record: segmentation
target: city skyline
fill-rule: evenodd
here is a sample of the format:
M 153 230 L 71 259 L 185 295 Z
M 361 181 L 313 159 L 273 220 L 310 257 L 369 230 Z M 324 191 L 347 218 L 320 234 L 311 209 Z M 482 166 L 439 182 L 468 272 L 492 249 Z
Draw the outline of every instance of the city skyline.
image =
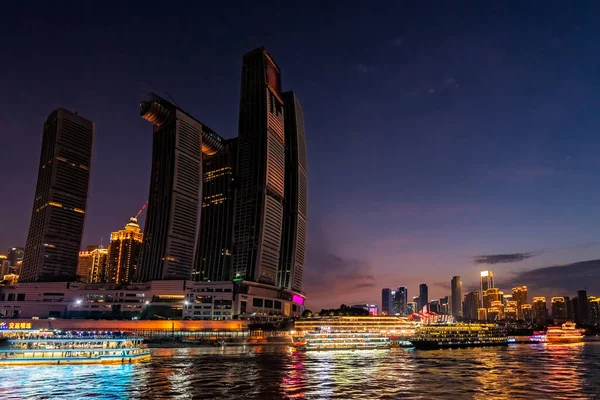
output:
M 568 25 L 561 10 L 551 7 L 527 22 L 521 15 L 532 15 L 532 8 L 486 5 L 486 11 L 495 11 L 495 23 L 475 27 L 465 35 L 454 21 L 454 7 L 442 4 L 438 10 L 416 10 L 390 5 L 376 14 L 385 28 L 376 35 L 363 37 L 352 29 L 361 20 L 325 6 L 315 33 L 292 36 L 287 24 L 306 24 L 306 17 L 273 19 L 271 27 L 261 28 L 260 11 L 244 8 L 243 26 L 261 29 L 253 38 L 209 20 L 210 33 L 203 39 L 189 19 L 176 24 L 177 18 L 171 10 L 161 17 L 182 29 L 187 35 L 165 34 L 165 57 L 171 64 L 156 63 L 156 53 L 137 44 L 138 35 L 117 35 L 128 22 L 108 8 L 95 13 L 90 22 L 96 29 L 81 33 L 75 24 L 54 27 L 40 17 L 33 32 L 8 20 L 6 34 L 18 37 L 6 50 L 22 56 L 9 59 L 0 83 L 15 97 L 0 110 L 2 137 L 10 151 L 0 161 L 0 175 L 13 177 L 9 195 L 0 200 L 0 249 L 24 247 L 33 199 L 40 130 L 48 112 L 60 104 L 98 123 L 83 245 L 99 242 L 140 208 L 146 199 L 151 155 L 148 124 L 135 116 L 138 98 L 150 90 L 168 90 L 187 111 L 205 121 L 229 139 L 237 132 L 238 105 L 232 100 L 239 95 L 239 56 L 251 46 L 248 41 L 263 43 L 275 54 L 291 86 L 299 89 L 312 139 L 308 143 L 309 169 L 315 171 L 309 183 L 311 219 L 304 283 L 310 307 L 319 308 L 354 302 L 377 303 L 386 281 L 404 285 L 414 295 L 422 282 L 428 283 L 431 299 L 446 296 L 452 275 L 461 275 L 465 293 L 477 283 L 479 271 L 492 267 L 503 291 L 525 284 L 535 296 L 574 296 L 584 285 L 594 294 L 600 262 L 578 263 L 600 258 L 599 229 L 594 217 L 597 201 L 598 140 L 593 132 L 596 125 L 594 87 L 598 79 L 588 56 L 595 47 L 583 38 L 594 37 L 598 29 L 585 19 Z M 74 45 L 107 55 L 93 60 L 85 53 L 48 65 L 35 65 L 22 49 L 50 58 L 54 51 L 67 55 Z M 138 34 L 152 34 L 155 21 L 149 13 L 141 16 Z M 345 22 L 334 31 L 323 22 L 336 16 Z M 428 30 L 422 22 L 430 19 L 444 21 Z M 106 20 L 115 24 L 114 33 L 100 29 Z M 539 61 L 548 67 L 539 74 Z M 533 35 L 529 28 L 533 21 L 537 27 Z M 455 41 L 458 35 L 471 46 Z M 118 66 L 106 60 L 122 59 Z M 567 132 L 573 140 L 564 143 Z

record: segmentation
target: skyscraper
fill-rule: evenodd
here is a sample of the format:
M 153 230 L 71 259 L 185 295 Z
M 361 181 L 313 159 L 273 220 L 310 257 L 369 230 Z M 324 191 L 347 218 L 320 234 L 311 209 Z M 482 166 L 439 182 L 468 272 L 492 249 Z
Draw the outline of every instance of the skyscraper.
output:
M 44 125 L 43 136 L 36 189 L 29 231 L 26 244 L 20 281 L 25 282 L 57 280 L 75 280 L 86 209 L 94 130 L 94 123 L 66 109 L 60 108 L 50 114 Z
M 144 281 L 163 279 L 191 279 L 200 218 L 202 166 L 202 154 L 214 154 L 223 148 L 222 139 L 214 132 L 177 106 L 152 93 L 140 105 L 140 116 L 153 124 L 153 148 L 151 177 L 147 212 L 137 280 Z
M 421 284 L 419 287 L 419 310 L 423 310 L 424 307 L 428 305 L 429 301 L 428 300 L 428 288 L 426 284 Z
M 587 325 L 589 322 L 589 303 L 586 290 L 579 290 L 576 297 L 573 299 L 574 311 L 574 316 L 575 322 L 579 325 Z
M 394 300 L 394 306 L 395 314 L 402 316 L 407 316 L 407 305 L 408 301 L 407 288 L 401 286 L 395 291 Z
M 538 326 L 545 326 L 547 318 L 547 314 L 546 297 L 534 297 L 532 306 L 533 308 L 533 315 L 534 323 Z
M 464 318 L 471 321 L 474 321 L 478 319 L 478 308 L 480 308 L 481 301 L 480 299 L 480 295 L 479 291 L 470 291 L 465 297 L 465 312 L 463 315 Z
M 203 166 L 202 207 L 199 233 L 197 243 L 193 275 L 193 280 L 200 281 L 222 281 L 232 279 L 231 272 L 235 193 L 235 169 L 237 158 L 237 138 L 224 141 L 224 148 L 215 155 L 204 155 Z
M 566 321 L 567 317 L 567 309 L 565 299 L 566 298 L 559 296 L 551 298 L 551 310 L 552 318 L 562 322 Z
M 521 307 L 523 304 L 527 304 L 528 298 L 527 286 L 519 286 L 512 289 L 512 296 L 513 300 L 517 302 L 517 313 L 518 319 L 523 319 L 523 316 L 522 312 Z
M 462 292 L 462 282 L 459 276 L 453 276 L 451 283 L 451 299 L 452 297 L 451 314 L 455 317 L 459 318 L 463 316 L 462 311 L 462 301 L 463 297 Z
M 108 255 L 106 281 L 110 283 L 124 284 L 133 282 L 137 270 L 143 238 L 141 230 L 136 218 L 132 217 L 122 230 L 111 233 L 110 243 L 108 249 Z
M 236 210 L 234 234 L 233 275 L 272 285 L 276 285 L 279 264 L 282 235 L 285 170 L 284 104 L 281 92 L 280 70 L 266 50 L 262 47 L 245 54 L 243 60 L 239 122 L 238 167 L 239 186 L 236 198 Z
M 493 272 L 488 270 L 489 271 L 481 271 L 480 276 L 480 292 L 482 297 L 482 301 L 483 303 L 484 294 L 486 290 L 496 287 L 494 285 L 494 277 Z M 482 307 L 486 307 L 485 305 Z
M 302 291 L 302 285 L 307 233 L 307 174 L 306 149 L 303 112 L 300 103 L 293 92 L 283 92 L 285 132 L 285 181 L 284 190 L 282 235 L 280 260 L 277 281 L 278 286 L 297 291 Z
M 87 283 L 105 283 L 107 280 L 107 269 L 108 249 L 102 248 L 98 246 L 89 245 L 85 251 L 79 251 L 79 260 L 77 270 L 77 279 Z
M 9 251 L 7 255 L 11 267 L 17 267 L 19 263 L 23 261 L 24 249 L 25 248 L 19 247 L 14 247 L 9 250 Z
M 388 288 L 384 288 L 383 290 L 382 288 L 382 306 L 381 310 L 382 314 L 385 313 L 385 315 L 393 315 L 395 314 L 394 309 L 394 301 L 395 291 L 392 290 Z

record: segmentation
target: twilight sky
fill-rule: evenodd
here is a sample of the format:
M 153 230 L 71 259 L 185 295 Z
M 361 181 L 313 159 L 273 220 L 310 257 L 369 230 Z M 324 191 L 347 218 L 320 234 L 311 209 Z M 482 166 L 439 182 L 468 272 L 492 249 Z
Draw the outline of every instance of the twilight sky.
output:
M 531 295 L 573 294 L 578 287 L 600 296 L 600 262 L 575 263 L 600 258 L 600 98 L 600 26 L 597 22 L 600 6 L 595 2 L 430 2 L 426 1 L 386 2 L 226 2 L 208 6 L 204 2 L 164 3 L 160 6 L 96 2 L 94 9 L 77 2 L 71 7 L 5 4 L 0 32 L 3 56 L 0 65 L 0 179 L 0 251 L 25 244 L 36 181 L 43 121 L 54 108 L 64 105 L 97 123 L 84 245 L 107 242 L 111 231 L 120 229 L 148 197 L 152 127 L 138 116 L 139 101 L 147 91 L 169 92 L 185 110 L 225 137 L 236 136 L 242 53 L 264 44 L 282 69 L 284 88 L 296 91 L 304 108 L 309 161 L 309 240 L 305 281 L 309 309 L 318 309 L 343 303 L 380 302 L 381 287 L 408 286 L 410 298 L 417 294 L 418 283 L 429 283 L 431 300 L 448 294 L 452 275 L 461 275 L 466 289 L 476 284 L 480 269 L 493 269 L 498 286 L 506 292 L 516 283 L 529 285 Z

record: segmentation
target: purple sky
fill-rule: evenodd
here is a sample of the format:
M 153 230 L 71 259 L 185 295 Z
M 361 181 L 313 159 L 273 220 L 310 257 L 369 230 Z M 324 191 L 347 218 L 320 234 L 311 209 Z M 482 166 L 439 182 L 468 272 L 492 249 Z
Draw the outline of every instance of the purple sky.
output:
M 3 56 L 0 68 L 0 131 L 1 143 L 0 250 L 25 243 L 36 180 L 43 122 L 54 108 L 64 105 L 97 123 L 84 245 L 107 242 L 110 232 L 121 228 L 147 199 L 151 150 L 151 126 L 138 116 L 138 102 L 147 91 L 169 92 L 182 107 L 225 137 L 236 136 L 241 56 L 255 45 L 266 45 L 283 71 L 284 88 L 296 91 L 304 108 L 309 161 L 309 240 L 305 286 L 311 308 L 336 306 L 340 303 L 379 302 L 381 287 L 409 286 L 409 298 L 417 294 L 418 283 L 429 283 L 431 300 L 448 294 L 452 275 L 462 275 L 465 288 L 476 284 L 481 269 L 493 269 L 498 286 L 508 292 L 514 282 L 538 286 L 533 294 L 574 294 L 575 288 L 587 286 L 589 293 L 600 295 L 599 267 L 563 267 L 564 275 L 578 278 L 568 286 L 534 269 L 600 258 L 599 184 L 600 166 L 599 27 L 594 17 L 600 10 L 596 2 L 544 2 L 544 7 L 518 2 L 509 5 L 459 2 L 395 2 L 370 6 L 363 2 L 346 2 L 338 8 L 307 2 L 253 2 L 185 5 L 159 8 L 102 4 L 92 8 L 75 2 L 73 7 L 3 5 Z M 492 258 L 506 263 L 474 265 L 475 255 L 530 253 L 530 257 Z

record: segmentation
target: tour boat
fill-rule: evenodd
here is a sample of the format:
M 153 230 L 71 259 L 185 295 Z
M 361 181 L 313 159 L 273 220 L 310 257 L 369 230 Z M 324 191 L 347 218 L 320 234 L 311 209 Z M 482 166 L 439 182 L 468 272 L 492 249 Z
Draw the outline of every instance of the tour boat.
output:
M 12 330 L 10 331 L 1 331 L 0 346 L 0 366 L 7 365 L 52 364 L 56 365 L 73 364 L 132 363 L 149 359 L 151 355 L 143 343 L 143 339 L 139 337 L 130 337 L 120 334 L 112 334 L 108 332 L 100 333 L 65 332 L 50 330 Z
M 387 337 L 375 332 L 338 332 L 325 329 L 309 332 L 299 341 L 295 344 L 295 348 L 299 350 L 309 351 L 330 350 L 362 350 L 385 349 L 389 349 L 391 345 L 390 341 Z
M 415 336 L 410 340 L 416 349 L 432 349 L 455 348 L 493 346 L 508 345 L 506 333 L 504 329 L 494 324 L 488 324 L 450 323 L 448 324 L 437 324 L 423 325 L 416 329 Z
M 547 328 L 546 339 L 548 343 L 571 343 L 582 342 L 584 335 L 584 329 L 577 329 L 575 324 L 572 322 L 567 322 L 559 326 L 550 326 Z

